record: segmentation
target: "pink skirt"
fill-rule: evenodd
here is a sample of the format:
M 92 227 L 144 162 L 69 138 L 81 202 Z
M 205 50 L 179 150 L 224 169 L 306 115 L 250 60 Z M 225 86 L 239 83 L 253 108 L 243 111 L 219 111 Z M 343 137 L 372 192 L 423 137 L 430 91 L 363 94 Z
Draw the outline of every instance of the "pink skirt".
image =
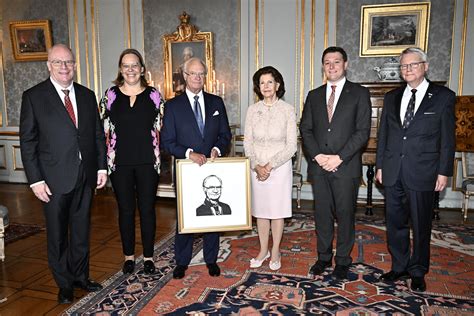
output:
M 292 183 L 293 177 L 291 160 L 290 160 L 278 168 L 273 170 L 267 180 L 262 182 L 256 179 L 256 172 L 251 171 L 252 197 L 252 216 L 259 218 L 274 219 L 287 218 L 292 216 Z

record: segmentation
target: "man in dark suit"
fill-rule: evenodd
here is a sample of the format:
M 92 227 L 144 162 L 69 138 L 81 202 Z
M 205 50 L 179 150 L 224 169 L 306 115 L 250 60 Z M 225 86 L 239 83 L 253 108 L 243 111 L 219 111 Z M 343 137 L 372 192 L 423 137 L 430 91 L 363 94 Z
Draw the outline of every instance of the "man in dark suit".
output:
M 376 168 L 376 180 L 385 186 L 387 237 L 388 247 L 392 257 L 391 271 L 382 275 L 380 280 L 391 282 L 411 276 L 411 289 L 415 291 L 426 291 L 424 276 L 429 271 L 431 227 L 431 223 L 435 191 L 443 191 L 447 184 L 448 177 L 452 176 L 455 147 L 455 93 L 447 88 L 433 84 L 424 77 L 429 66 L 425 52 L 418 48 L 407 48 L 400 54 L 400 63 L 401 75 L 408 85 L 388 92 L 385 96 L 378 137 Z M 410 250 L 410 219 L 413 229 L 413 248 Z
M 231 215 L 231 209 L 229 205 L 220 201 L 219 201 L 222 191 L 222 182 L 220 178 L 215 175 L 208 175 L 203 181 L 203 190 L 206 196 L 203 204 L 199 206 L 196 210 L 196 216 L 222 215 Z
M 102 289 L 101 285 L 89 279 L 89 251 L 90 207 L 93 189 L 103 187 L 107 181 L 106 168 L 105 141 L 103 129 L 100 123 L 95 93 L 85 87 L 73 82 L 76 65 L 72 52 L 66 45 L 58 44 L 49 49 L 47 65 L 51 77 L 23 93 L 20 121 L 20 140 L 22 159 L 29 184 L 37 198 L 43 202 L 46 222 L 48 262 L 55 280 L 59 288 L 58 303 L 71 303 L 73 299 L 73 287 L 78 287 L 90 292 Z
M 200 165 L 206 164 L 208 158 L 213 159 L 226 153 L 230 144 L 231 134 L 225 107 L 223 101 L 220 97 L 203 92 L 207 70 L 204 62 L 198 58 L 191 58 L 184 63 L 184 76 L 186 83 L 186 92 L 168 101 L 165 106 L 165 114 L 163 120 L 163 127 L 161 131 L 161 142 L 164 149 L 178 159 L 188 158 Z M 175 259 L 177 265 L 173 273 L 173 277 L 178 279 L 183 278 L 192 256 L 193 234 L 176 234 L 175 238 Z M 204 258 L 211 276 L 220 276 L 220 269 L 216 263 L 219 249 L 219 233 L 207 233 L 203 235 L 204 243 Z
M 340 279 L 346 278 L 352 260 L 350 254 L 354 244 L 355 234 L 355 211 L 359 185 L 362 171 L 361 162 L 361 154 L 369 138 L 371 109 L 371 103 L 368 89 L 347 80 L 345 75 L 348 64 L 346 51 L 339 47 L 328 47 L 322 54 L 322 66 L 328 82 L 320 87 L 309 92 L 305 103 L 300 126 L 304 149 L 308 157 L 308 177 L 312 182 L 315 206 L 314 216 L 316 226 L 318 259 L 309 271 L 315 276 L 322 274 L 326 268 L 331 267 L 333 254 L 334 222 L 337 221 L 337 238 L 335 262 L 333 277 Z

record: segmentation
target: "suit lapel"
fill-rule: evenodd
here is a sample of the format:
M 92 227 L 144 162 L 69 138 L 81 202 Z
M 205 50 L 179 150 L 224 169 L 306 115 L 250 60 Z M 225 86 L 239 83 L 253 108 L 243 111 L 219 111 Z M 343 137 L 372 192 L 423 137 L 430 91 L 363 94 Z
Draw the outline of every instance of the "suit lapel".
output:
M 84 111 L 85 110 L 82 105 L 85 104 L 84 97 L 84 96 L 81 92 L 80 94 L 80 90 L 74 82 L 74 92 L 76 100 L 77 113 L 77 117 L 76 119 L 78 123 L 78 129 L 80 129 L 84 124 L 80 118 L 83 117 Z
M 416 112 L 413 120 L 416 120 L 420 118 L 428 107 L 430 106 L 435 98 L 433 98 L 438 92 L 438 87 L 437 87 L 431 83 L 430 83 L 421 103 L 417 111 Z
M 406 87 L 406 86 L 404 87 L 399 89 L 398 93 L 395 96 L 394 102 L 395 108 L 395 116 L 397 120 L 399 127 L 402 128 L 402 122 L 400 116 L 401 103 L 403 94 Z
M 203 92 L 205 107 L 205 121 L 204 130 L 203 134 L 205 135 L 207 130 L 208 130 L 209 124 L 211 124 L 212 120 L 211 119 L 213 115 L 212 110 L 211 99 L 210 99 L 208 94 Z
M 184 93 L 179 96 L 183 98 L 184 98 L 183 103 L 184 105 L 185 103 L 185 110 L 184 108 L 185 115 L 187 115 L 188 116 L 190 121 L 191 121 L 196 133 L 199 135 L 201 135 L 197 122 L 195 117 L 193 107 L 194 109 L 194 104 L 191 104 L 189 99 L 186 93 Z
M 48 83 L 47 84 L 47 90 L 48 104 L 50 104 L 53 109 L 58 113 L 61 119 L 66 121 L 70 126 L 75 128 L 75 127 L 66 109 L 61 97 L 58 94 L 54 86 L 51 82 L 50 79 L 47 79 Z

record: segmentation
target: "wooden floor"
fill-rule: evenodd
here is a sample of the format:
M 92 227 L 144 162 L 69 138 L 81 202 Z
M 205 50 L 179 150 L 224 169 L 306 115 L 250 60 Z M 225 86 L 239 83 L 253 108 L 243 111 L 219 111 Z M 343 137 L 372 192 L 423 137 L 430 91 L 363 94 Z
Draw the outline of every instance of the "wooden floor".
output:
M 56 300 L 58 289 L 47 266 L 46 243 L 46 235 L 44 231 L 33 236 L 6 245 L 6 258 L 4 262 L 0 262 L 0 315 L 57 315 L 70 305 L 58 305 Z M 90 272 L 90 277 L 101 283 L 121 269 L 123 261 L 114 194 L 109 190 L 101 190 L 94 198 L 92 213 L 92 221 Z M 37 224 L 44 225 L 42 205 L 34 196 L 27 185 L 0 183 L 0 203 L 8 207 L 11 222 L 26 224 Z M 175 199 L 158 198 L 156 203 L 157 219 L 157 241 L 175 229 L 176 225 Z M 461 215 L 459 210 L 442 211 L 441 212 L 441 222 L 450 223 L 462 223 Z M 141 255 L 141 242 L 137 217 L 137 228 L 136 233 L 137 239 L 136 256 Z M 87 293 L 76 289 L 75 295 L 78 299 Z M 308 201 L 303 201 L 303 208 L 310 209 L 312 204 Z M 376 208 L 375 213 L 379 216 L 383 211 Z M 356 214 L 363 214 L 365 210 L 361 208 Z M 468 223 L 473 224 L 472 219 Z

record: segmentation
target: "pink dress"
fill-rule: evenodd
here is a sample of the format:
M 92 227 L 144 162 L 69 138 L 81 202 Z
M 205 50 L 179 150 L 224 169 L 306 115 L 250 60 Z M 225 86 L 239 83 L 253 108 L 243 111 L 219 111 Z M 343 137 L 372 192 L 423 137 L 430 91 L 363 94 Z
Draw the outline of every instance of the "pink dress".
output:
M 266 106 L 261 100 L 248 108 L 245 125 L 244 142 L 245 155 L 250 158 L 252 193 L 252 215 L 258 218 L 275 219 L 292 217 L 292 157 L 296 151 L 297 145 L 296 117 L 294 107 L 279 99 L 274 105 Z M 264 166 L 269 162 L 273 168 L 269 177 L 266 181 L 257 181 L 254 169 L 258 165 Z

